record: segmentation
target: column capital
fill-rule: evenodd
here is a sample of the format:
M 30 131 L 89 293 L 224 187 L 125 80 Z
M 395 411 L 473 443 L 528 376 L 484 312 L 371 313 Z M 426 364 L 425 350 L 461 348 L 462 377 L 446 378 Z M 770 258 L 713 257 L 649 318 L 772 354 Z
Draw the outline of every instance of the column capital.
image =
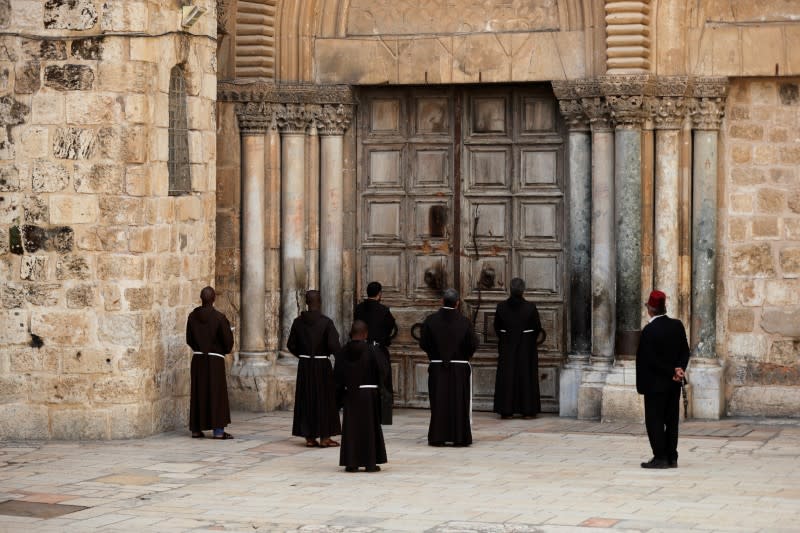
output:
M 319 111 L 319 106 L 300 104 L 275 104 L 275 114 L 277 125 L 282 133 L 293 134 L 304 134 L 315 119 L 316 115 Z
M 273 105 L 263 102 L 248 102 L 246 103 L 236 103 L 236 113 L 239 125 L 241 135 L 259 135 L 263 134 L 269 129 L 275 126 Z
M 688 114 L 688 108 L 686 95 L 691 91 L 691 84 L 688 76 L 661 76 L 656 79 L 655 96 L 649 100 L 650 110 L 655 129 L 666 130 L 679 130 Z
M 580 90 L 582 80 L 554 80 L 552 83 L 553 90 L 556 97 L 559 101 L 559 108 L 568 125 L 569 131 L 588 131 L 589 128 L 588 119 L 581 105 L 580 100 L 581 91 Z
M 353 112 L 352 106 L 339 104 L 340 105 L 323 105 L 316 117 L 316 124 L 320 135 L 343 135 L 352 122 Z
M 640 128 L 649 115 L 649 111 L 646 98 L 655 94 L 655 84 L 654 77 L 650 74 L 630 74 L 628 75 L 608 75 L 599 77 L 600 90 L 608 104 L 611 116 L 617 128 Z
M 724 114 L 729 83 L 727 78 L 721 77 L 701 77 L 694 79 L 692 91 L 693 100 L 691 104 L 691 116 L 694 128 L 700 130 L 719 130 Z

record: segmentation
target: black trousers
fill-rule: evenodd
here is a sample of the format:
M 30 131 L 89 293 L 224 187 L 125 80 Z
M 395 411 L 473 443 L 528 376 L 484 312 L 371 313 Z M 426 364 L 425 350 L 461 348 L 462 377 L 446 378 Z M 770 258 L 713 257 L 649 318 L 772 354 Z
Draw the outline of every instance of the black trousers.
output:
M 645 423 L 648 436 L 654 457 L 660 460 L 677 461 L 678 455 L 677 449 L 680 412 L 680 400 L 681 390 L 679 386 L 674 386 L 668 391 L 661 393 L 644 394 Z

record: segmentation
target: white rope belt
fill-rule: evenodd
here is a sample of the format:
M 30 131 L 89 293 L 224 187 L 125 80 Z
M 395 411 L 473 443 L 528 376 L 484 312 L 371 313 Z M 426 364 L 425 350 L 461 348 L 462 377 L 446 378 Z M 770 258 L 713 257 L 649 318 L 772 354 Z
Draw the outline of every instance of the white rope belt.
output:
M 500 329 L 499 332 L 504 333 L 505 333 L 508 331 L 504 329 Z
M 219 357 L 224 359 L 225 355 L 213 352 L 203 352 L 193 351 L 194 356 L 195 355 L 201 355 L 205 354 L 214 356 Z
M 330 357 L 328 356 L 320 356 L 302 355 L 297 356 L 300 358 L 313 359 L 327 359 Z
M 529 329 L 527 330 L 523 330 L 523 333 L 533 333 L 534 331 L 533 329 Z
M 364 385 L 360 385 L 359 388 L 362 389 L 377 389 L 378 387 L 378 385 L 372 384 L 368 384 Z
M 470 364 L 469 363 L 469 361 L 465 360 L 451 360 L 450 363 Z M 441 360 L 431 360 L 428 362 L 433 363 L 442 363 L 445 361 Z

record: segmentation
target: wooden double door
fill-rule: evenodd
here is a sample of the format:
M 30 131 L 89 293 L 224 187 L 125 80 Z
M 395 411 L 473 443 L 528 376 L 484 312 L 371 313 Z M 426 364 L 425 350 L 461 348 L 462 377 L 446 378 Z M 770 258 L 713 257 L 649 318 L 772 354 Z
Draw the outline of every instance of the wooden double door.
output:
M 540 383 L 544 411 L 558 412 L 558 373 L 565 354 L 565 271 L 565 131 L 549 86 L 528 86 L 364 88 L 359 93 L 358 132 L 358 294 L 364 295 L 367 283 L 374 280 L 382 282 L 384 299 L 397 319 L 399 331 L 391 348 L 397 406 L 427 407 L 427 360 L 412 335 L 412 327 L 439 307 L 442 289 L 454 286 L 461 294 L 464 314 L 473 320 L 481 345 L 473 361 L 473 407 L 491 411 L 497 355 L 493 318 L 496 304 L 507 297 L 509 280 L 521 276 L 527 284 L 526 298 L 537 304 L 548 338 L 540 348 Z

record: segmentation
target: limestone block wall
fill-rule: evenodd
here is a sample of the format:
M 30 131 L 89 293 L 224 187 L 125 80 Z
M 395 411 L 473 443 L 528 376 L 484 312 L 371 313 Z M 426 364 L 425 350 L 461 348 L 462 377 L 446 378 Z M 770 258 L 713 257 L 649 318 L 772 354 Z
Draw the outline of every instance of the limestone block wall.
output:
M 800 78 L 744 78 L 732 80 L 722 139 L 724 172 L 720 190 L 721 210 L 719 275 L 723 282 L 722 312 L 718 314 L 721 348 L 727 358 L 728 410 L 730 415 L 797 416 L 800 411 L 800 167 Z
M 213 281 L 215 245 L 216 73 L 216 17 L 212 0 L 194 2 L 208 10 L 189 31 L 181 32 L 180 1 L 134 0 L 6 0 L 0 2 L 0 380 L 0 438 L 121 438 L 141 436 L 186 424 L 187 416 L 190 354 L 184 342 L 185 317 L 197 302 L 200 289 Z M 168 196 L 168 133 L 170 70 L 179 63 L 186 72 L 191 191 L 179 196 Z

